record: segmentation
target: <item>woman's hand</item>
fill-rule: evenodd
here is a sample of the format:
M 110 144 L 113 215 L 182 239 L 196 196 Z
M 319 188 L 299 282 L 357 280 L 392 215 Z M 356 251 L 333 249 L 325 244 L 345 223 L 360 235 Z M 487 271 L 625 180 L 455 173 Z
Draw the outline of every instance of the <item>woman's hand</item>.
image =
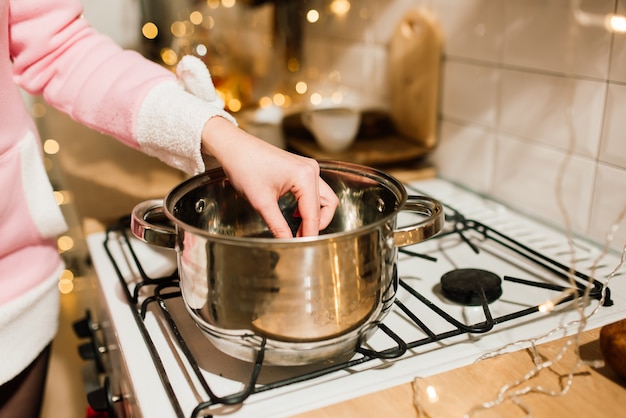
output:
M 278 206 L 278 198 L 291 191 L 298 202 L 298 212 L 303 220 L 296 236 L 315 236 L 331 222 L 338 203 L 338 198 L 331 188 L 319 177 L 319 165 L 315 160 L 299 156 L 280 149 L 243 131 L 221 117 L 213 117 L 205 124 L 202 135 L 202 148 L 203 152 L 213 155 L 221 164 L 225 172 L 237 190 L 244 194 L 253 207 L 259 212 L 276 238 L 292 238 L 292 232 Z

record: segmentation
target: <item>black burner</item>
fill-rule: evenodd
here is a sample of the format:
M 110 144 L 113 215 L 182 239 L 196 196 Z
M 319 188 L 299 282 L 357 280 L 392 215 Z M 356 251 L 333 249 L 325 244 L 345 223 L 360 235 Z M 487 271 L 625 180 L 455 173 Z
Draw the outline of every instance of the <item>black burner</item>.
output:
M 485 294 L 488 303 L 495 301 L 502 295 L 501 280 L 499 276 L 491 272 L 479 269 L 468 269 L 455 269 L 444 274 L 441 278 L 441 288 L 444 295 L 451 300 L 464 305 L 475 306 L 482 305 L 480 288 L 482 288 Z

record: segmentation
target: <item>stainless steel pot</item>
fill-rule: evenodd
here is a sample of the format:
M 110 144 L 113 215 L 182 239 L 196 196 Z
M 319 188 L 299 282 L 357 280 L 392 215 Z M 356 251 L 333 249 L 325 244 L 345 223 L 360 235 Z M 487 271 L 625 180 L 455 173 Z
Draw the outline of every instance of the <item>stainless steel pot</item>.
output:
M 218 349 L 240 359 L 252 362 L 263 345 L 265 364 L 293 365 L 310 363 L 353 352 L 376 328 L 394 302 L 397 285 L 397 248 L 421 242 L 437 233 L 444 224 L 443 208 L 437 200 L 421 196 L 409 196 L 401 183 L 393 177 L 371 168 L 342 162 L 320 162 L 321 176 L 335 191 L 340 202 L 332 222 L 319 236 L 284 239 L 273 239 L 266 224 L 242 195 L 235 191 L 221 168 L 201 174 L 178 185 L 163 200 L 145 201 L 134 208 L 131 221 L 133 234 L 146 242 L 177 249 L 182 294 L 188 311 L 199 327 Z M 297 206 L 295 198 L 289 194 L 278 200 L 282 211 L 294 231 L 298 228 L 299 218 L 293 215 Z M 415 224 L 397 229 L 397 215 L 401 210 L 418 214 Z M 163 224 L 165 218 L 176 228 Z

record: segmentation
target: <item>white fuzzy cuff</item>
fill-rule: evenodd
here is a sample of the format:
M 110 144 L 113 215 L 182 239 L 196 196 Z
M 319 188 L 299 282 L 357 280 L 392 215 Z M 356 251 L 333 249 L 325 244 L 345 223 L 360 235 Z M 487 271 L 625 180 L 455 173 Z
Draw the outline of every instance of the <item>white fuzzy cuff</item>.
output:
M 188 56 L 183 58 L 177 70 L 180 83 L 168 82 L 157 85 L 148 93 L 141 106 L 137 123 L 137 138 L 141 151 L 157 158 L 169 165 L 190 174 L 202 173 L 206 168 L 201 151 L 201 136 L 204 125 L 211 117 L 220 116 L 236 124 L 235 119 L 224 110 L 224 103 L 216 93 L 207 68 L 198 58 Z

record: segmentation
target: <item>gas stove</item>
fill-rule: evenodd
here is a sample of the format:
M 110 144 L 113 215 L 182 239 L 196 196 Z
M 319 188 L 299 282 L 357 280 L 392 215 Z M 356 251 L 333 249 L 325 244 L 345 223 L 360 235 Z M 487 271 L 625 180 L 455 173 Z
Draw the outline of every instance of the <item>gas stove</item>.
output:
M 103 378 L 103 388 L 91 394 L 91 402 L 117 417 L 191 417 L 228 415 L 234 417 L 277 417 L 294 415 L 473 363 L 483 357 L 497 353 L 522 349 L 533 343 L 542 343 L 575 333 L 582 315 L 589 330 L 626 317 L 624 270 L 616 253 L 604 254 L 598 246 L 580 239 L 570 239 L 562 231 L 528 218 L 504 206 L 438 178 L 406 184 L 408 193 L 431 196 L 445 204 L 447 224 L 441 233 L 427 241 L 399 249 L 396 302 L 371 338 L 351 355 L 311 365 L 283 367 L 263 365 L 261 354 L 255 364 L 234 359 L 214 348 L 187 314 L 179 291 L 175 252 L 151 246 L 131 237 L 126 220 L 88 238 L 88 244 L 102 294 L 97 319 L 87 318 Z M 409 213 L 400 213 L 399 226 L 411 222 Z

